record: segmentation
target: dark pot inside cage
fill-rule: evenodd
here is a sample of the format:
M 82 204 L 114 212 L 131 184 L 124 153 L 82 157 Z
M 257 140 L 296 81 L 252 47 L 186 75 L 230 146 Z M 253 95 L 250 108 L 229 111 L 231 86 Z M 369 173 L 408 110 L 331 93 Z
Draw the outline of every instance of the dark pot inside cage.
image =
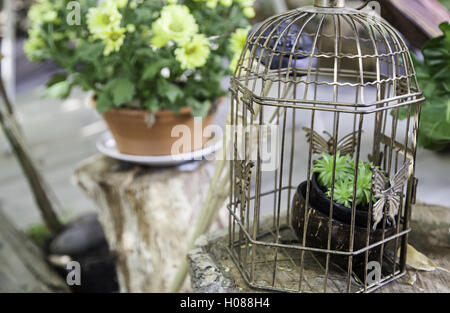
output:
M 306 214 L 308 221 L 306 232 L 306 246 L 323 249 L 327 249 L 329 222 L 329 208 L 330 198 L 327 203 L 322 197 L 318 198 L 321 194 L 317 190 L 313 191 L 313 183 L 311 183 L 310 200 Z M 351 226 L 350 222 L 351 218 L 351 210 L 341 205 L 334 203 L 333 208 L 333 217 L 331 223 L 331 235 L 330 250 L 341 251 L 349 251 Z M 304 233 L 304 226 L 307 182 L 305 181 L 299 185 L 293 199 L 292 208 L 292 225 L 298 237 L 300 242 L 302 242 Z M 362 227 L 355 222 L 354 235 L 353 251 L 359 250 L 367 246 L 367 233 L 369 230 L 369 245 L 377 242 L 383 240 L 383 229 L 379 227 L 374 230 L 370 227 Z M 347 270 L 348 262 L 348 256 L 330 254 L 331 261 Z M 365 262 L 365 253 L 361 253 L 353 257 L 353 270 L 359 271 Z M 379 261 L 381 250 L 381 246 L 376 247 L 368 250 L 368 262 L 373 260 Z M 392 240 L 384 245 L 384 255 L 393 255 Z M 390 226 L 386 226 L 384 233 L 384 239 L 395 233 L 395 227 Z M 367 211 L 357 211 L 360 217 L 355 220 L 355 221 L 364 219 L 364 213 L 367 220 Z
M 309 201 L 314 208 L 325 215 L 325 216 L 329 216 L 330 206 L 331 199 L 325 194 L 326 189 L 320 186 L 318 182 L 318 173 L 314 173 L 311 180 L 310 187 L 310 199 Z M 333 202 L 333 219 L 341 222 L 347 224 L 351 224 L 352 209 L 340 204 Z M 368 219 L 368 209 L 357 206 L 355 210 L 355 225 L 358 227 L 366 228 Z M 385 230 L 393 226 L 390 220 L 386 219 L 385 224 Z M 377 224 L 377 229 L 381 229 L 383 227 L 381 222 Z

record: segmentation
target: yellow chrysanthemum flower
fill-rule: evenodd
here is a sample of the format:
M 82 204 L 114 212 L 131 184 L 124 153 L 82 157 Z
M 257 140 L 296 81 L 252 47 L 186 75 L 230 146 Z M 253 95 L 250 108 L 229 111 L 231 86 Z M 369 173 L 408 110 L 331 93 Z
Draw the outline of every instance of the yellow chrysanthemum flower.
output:
M 34 24 L 39 24 L 43 22 L 56 22 L 58 18 L 57 13 L 52 4 L 52 3 L 47 0 L 38 0 L 35 4 L 31 6 L 28 12 L 28 17 L 31 23 Z
M 234 71 L 236 67 L 241 53 L 244 48 L 250 26 L 246 28 L 239 28 L 235 30 L 236 31 L 231 34 L 229 42 L 230 48 L 230 49 L 234 54 L 232 59 L 230 62 L 230 70 Z
M 246 18 L 251 18 L 255 17 L 255 11 L 253 7 L 245 7 L 244 9 L 243 7 L 243 12 L 244 16 L 248 17 Z
M 253 7 L 254 3 L 254 0 L 235 0 L 240 6 L 241 7 L 243 8 L 248 7 Z
M 191 69 L 200 67 L 204 66 L 210 53 L 209 42 L 207 38 L 203 35 L 200 34 L 193 36 L 191 40 L 187 41 L 180 45 L 180 47 L 175 50 L 175 56 L 177 61 L 180 62 L 182 69 Z
M 114 3 L 117 7 L 117 8 L 121 8 L 127 5 L 128 0 L 106 0 L 106 2 L 110 1 Z
M 90 8 L 87 14 L 87 24 L 89 31 L 93 34 L 95 38 L 99 38 L 102 39 L 106 38 L 110 29 L 115 28 L 117 29 L 120 25 L 122 17 L 116 5 L 111 2 L 105 1 L 100 4 L 100 6 L 95 8 Z
M 232 5 L 233 0 L 220 0 L 220 4 L 225 7 L 228 7 Z
M 237 64 L 239 60 L 240 55 L 238 54 L 234 54 L 234 55 L 231 61 L 230 62 L 229 69 L 233 72 L 234 72 L 237 66 Z
M 124 41 L 125 37 L 125 33 L 126 29 L 124 28 L 116 27 L 114 28 L 109 28 L 105 33 L 106 36 L 104 40 L 105 46 L 105 48 L 103 54 L 106 56 L 110 55 L 112 52 L 116 52 L 120 51 L 120 49 Z
M 229 40 L 230 48 L 233 53 L 241 53 L 241 52 L 244 47 L 250 27 L 246 27 L 248 28 L 239 28 L 234 31 L 231 35 Z
M 187 40 L 198 32 L 198 26 L 196 23 L 195 18 L 191 15 L 187 6 L 181 5 L 168 5 L 163 8 L 161 12 L 161 16 L 153 23 L 152 28 L 153 35 L 151 43 L 158 48 L 164 46 L 168 41 L 172 40 L 180 44 Z
M 247 50 L 243 57 L 242 66 L 250 70 L 251 64 L 255 64 L 255 61 L 251 62 L 250 54 L 249 50 Z M 235 54 L 230 62 L 229 69 L 233 72 L 235 71 L 239 61 L 241 57 L 241 52 Z
M 25 41 L 23 49 L 25 54 L 27 58 L 35 62 L 41 61 L 41 59 L 36 55 L 36 51 L 43 49 L 46 47 L 45 41 L 43 39 L 40 34 L 40 29 L 34 27 L 30 29 L 29 29 L 28 33 L 29 35 L 28 39 Z
M 206 6 L 209 8 L 213 9 L 217 7 L 218 1 L 219 0 L 206 0 Z
M 136 28 L 134 24 L 129 24 L 127 25 L 126 26 L 127 32 L 131 33 L 135 32 Z
M 243 14 L 248 18 L 252 18 L 255 16 L 255 12 L 253 7 L 254 3 L 254 0 L 235 0 L 239 5 L 242 9 Z

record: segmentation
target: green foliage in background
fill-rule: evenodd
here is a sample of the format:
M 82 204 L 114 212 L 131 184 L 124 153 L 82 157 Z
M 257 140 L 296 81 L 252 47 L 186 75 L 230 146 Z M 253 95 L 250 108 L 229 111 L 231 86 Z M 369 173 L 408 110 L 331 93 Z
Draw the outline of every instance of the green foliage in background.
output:
M 48 82 L 46 96 L 64 98 L 68 96 L 73 86 L 80 86 L 85 90 L 95 92 L 97 110 L 104 112 L 110 108 L 140 108 L 154 112 L 164 108 L 176 112 L 182 107 L 187 105 L 193 108 L 194 115 L 206 115 L 212 101 L 225 94 L 221 87 L 222 78 L 231 72 L 224 60 L 234 60 L 242 48 L 242 31 L 248 27 L 248 17 L 254 17 L 253 0 L 110 0 L 106 1 L 88 0 L 79 0 L 80 10 L 80 24 L 76 24 L 76 7 L 71 7 L 70 0 L 38 0 L 31 8 L 28 15 L 32 26 L 23 50 L 30 59 L 37 62 L 52 60 L 66 72 L 55 76 Z
M 334 202 L 341 204 L 347 207 L 351 207 L 353 200 L 354 177 L 356 162 L 347 155 L 341 156 L 339 152 L 336 155 L 334 180 L 335 182 L 333 198 Z M 370 201 L 370 197 L 372 182 L 372 172 L 371 168 L 374 164 L 360 161 L 358 167 L 358 171 L 356 197 L 356 205 L 360 205 L 364 207 L 368 205 Z M 331 198 L 331 191 L 333 179 L 333 155 L 323 153 L 320 159 L 316 160 L 314 164 L 313 172 L 318 174 L 318 181 L 321 186 L 327 189 L 326 195 Z
M 28 228 L 26 231 L 27 236 L 36 244 L 40 247 L 43 247 L 47 239 L 51 238 L 51 233 L 47 227 L 43 224 L 37 224 Z
M 450 10 L 450 0 L 440 0 L 438 1 L 448 9 Z
M 415 67 L 419 85 L 426 99 L 422 106 L 418 144 L 427 149 L 439 151 L 447 147 L 450 143 L 450 24 L 446 22 L 440 25 L 443 35 L 429 40 L 423 47 L 422 52 L 425 59 L 421 62 L 413 57 Z M 408 114 L 408 108 L 401 108 L 399 118 L 406 118 Z

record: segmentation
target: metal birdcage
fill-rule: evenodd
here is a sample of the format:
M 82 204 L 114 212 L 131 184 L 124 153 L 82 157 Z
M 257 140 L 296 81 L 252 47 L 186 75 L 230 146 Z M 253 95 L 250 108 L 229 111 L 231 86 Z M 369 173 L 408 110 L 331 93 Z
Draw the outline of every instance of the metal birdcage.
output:
M 423 96 L 419 89 L 409 51 L 401 36 L 391 25 L 368 9 L 345 9 L 343 0 L 316 0 L 314 5 L 292 10 L 269 18 L 251 29 L 231 83 L 232 100 L 231 113 L 233 158 L 230 162 L 229 252 L 243 278 L 250 287 L 276 291 L 309 292 L 371 292 L 405 274 L 407 241 L 410 228 L 411 206 L 415 200 L 417 180 L 414 176 L 418 126 Z M 351 193 L 348 203 L 337 204 L 336 175 L 341 175 L 338 162 L 343 156 L 354 168 L 350 175 Z M 327 157 L 330 164 L 331 186 L 327 190 L 318 183 L 318 175 L 313 171 L 317 162 Z M 370 195 L 366 193 L 367 204 L 363 206 L 358 201 L 362 176 L 358 165 L 363 161 L 370 165 L 369 182 Z

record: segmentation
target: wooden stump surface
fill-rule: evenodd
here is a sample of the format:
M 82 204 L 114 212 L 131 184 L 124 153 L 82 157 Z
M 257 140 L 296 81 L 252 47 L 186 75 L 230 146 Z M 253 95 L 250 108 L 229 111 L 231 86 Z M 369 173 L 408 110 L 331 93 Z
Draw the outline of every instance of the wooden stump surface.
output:
M 74 180 L 97 205 L 100 220 L 111 250 L 117 255 L 117 268 L 120 287 L 122 292 L 167 292 L 180 262 L 186 255 L 186 248 L 194 229 L 203 205 L 214 169 L 214 163 L 209 161 L 185 164 L 177 167 L 163 168 L 149 168 L 122 162 L 100 155 L 96 155 L 79 165 L 74 174 Z M 226 215 L 224 207 L 211 229 L 222 229 L 226 224 Z M 189 278 L 181 291 L 190 291 Z

